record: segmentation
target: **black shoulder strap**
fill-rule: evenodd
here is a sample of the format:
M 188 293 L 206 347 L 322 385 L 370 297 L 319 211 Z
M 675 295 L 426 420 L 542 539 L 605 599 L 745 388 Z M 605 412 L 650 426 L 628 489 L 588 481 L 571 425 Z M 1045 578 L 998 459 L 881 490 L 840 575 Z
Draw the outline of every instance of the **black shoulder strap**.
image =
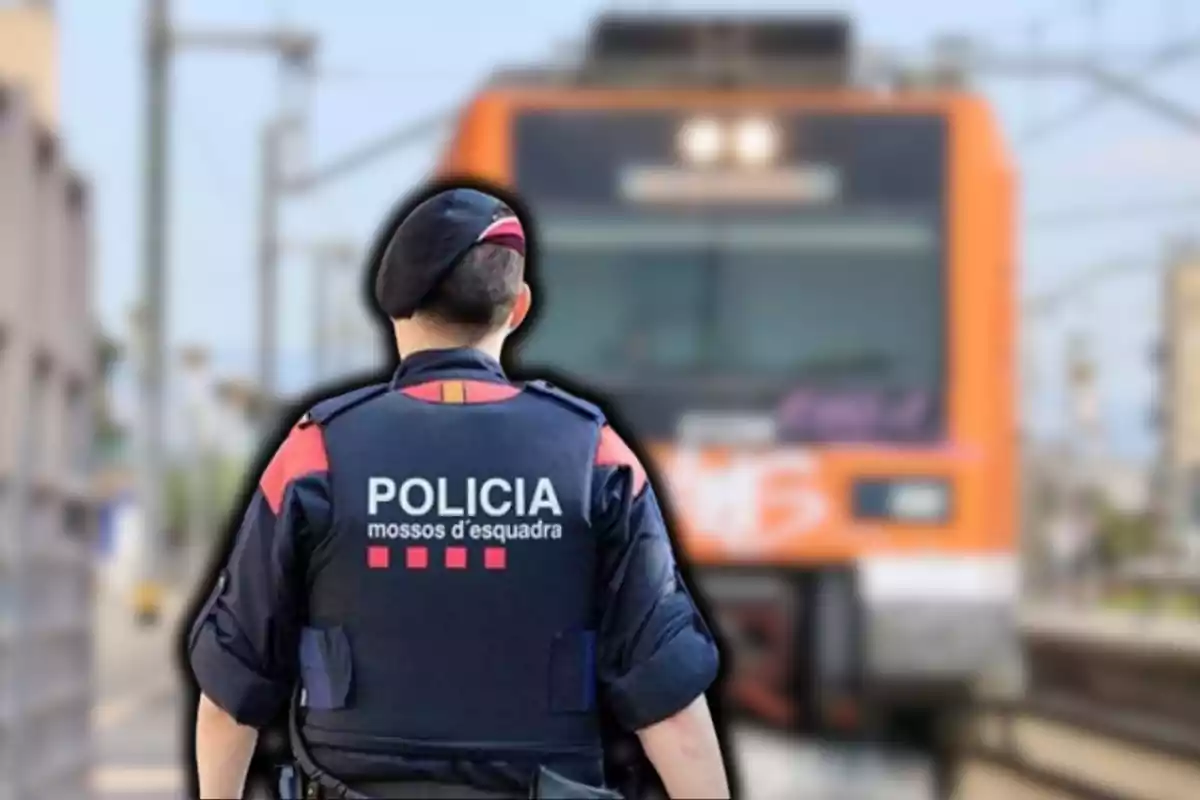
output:
M 363 387 L 317 403 L 300 421 L 301 427 L 313 424 L 325 426 L 337 416 L 351 409 L 387 392 L 389 388 L 388 384 L 378 384 L 370 386 Z
M 543 380 L 525 382 L 524 388 L 552 400 L 601 425 L 605 424 L 606 418 L 603 412 L 595 405 L 571 394 Z

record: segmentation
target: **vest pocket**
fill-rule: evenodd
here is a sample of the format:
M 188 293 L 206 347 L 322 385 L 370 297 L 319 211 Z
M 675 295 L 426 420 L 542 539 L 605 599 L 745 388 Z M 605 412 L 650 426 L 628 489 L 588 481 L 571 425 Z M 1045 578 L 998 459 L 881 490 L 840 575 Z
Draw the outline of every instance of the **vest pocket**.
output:
M 579 713 L 591 711 L 595 703 L 595 631 L 563 631 L 555 635 L 551 643 L 549 673 L 549 706 L 552 713 Z
M 342 626 L 324 628 L 304 627 L 301 632 L 300 647 L 300 669 L 306 707 L 313 710 L 326 711 L 341 709 L 346 707 L 352 683 L 352 659 L 348 639 Z

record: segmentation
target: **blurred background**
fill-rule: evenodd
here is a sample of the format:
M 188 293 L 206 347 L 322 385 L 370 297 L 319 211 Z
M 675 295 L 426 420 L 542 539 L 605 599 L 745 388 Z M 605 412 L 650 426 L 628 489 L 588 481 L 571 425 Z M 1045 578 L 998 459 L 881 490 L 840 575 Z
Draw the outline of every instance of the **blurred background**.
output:
M 184 797 L 175 634 L 230 519 L 261 435 L 283 423 L 278 410 L 320 383 L 372 370 L 388 361 L 362 296 L 362 248 L 392 202 L 429 174 L 477 176 L 516 187 L 535 212 L 545 310 L 520 355 L 604 391 L 652 456 L 678 520 L 681 543 L 732 653 L 724 702 L 737 713 L 733 744 L 746 798 L 1200 798 L 1200 298 L 1200 157 L 1200 8 L 1185 0 L 1021 0 L 993 5 L 926 0 L 808 3 L 524 1 L 424 4 L 363 0 L 132 0 L 0 1 L 0 569 L 0 797 Z

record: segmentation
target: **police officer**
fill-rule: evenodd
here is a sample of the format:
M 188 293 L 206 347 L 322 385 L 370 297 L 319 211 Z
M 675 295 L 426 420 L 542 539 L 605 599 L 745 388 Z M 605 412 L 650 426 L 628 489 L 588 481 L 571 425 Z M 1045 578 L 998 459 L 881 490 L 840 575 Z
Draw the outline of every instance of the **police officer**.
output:
M 543 382 L 516 384 L 507 378 L 499 362 L 502 345 L 531 309 L 530 287 L 523 280 L 525 239 L 521 222 L 502 201 L 478 190 L 452 187 L 433 194 L 410 210 L 384 240 L 375 297 L 393 323 L 401 364 L 390 383 L 360 389 L 317 403 L 298 421 L 263 473 L 229 557 L 190 632 L 190 662 L 201 691 L 196 732 L 196 761 L 202 798 L 241 797 L 258 731 L 291 704 L 291 741 L 305 797 L 616 797 L 604 784 L 601 711 L 636 734 L 672 798 L 724 798 L 730 792 L 705 693 L 717 674 L 719 652 L 681 579 L 653 489 L 637 459 L 595 406 Z

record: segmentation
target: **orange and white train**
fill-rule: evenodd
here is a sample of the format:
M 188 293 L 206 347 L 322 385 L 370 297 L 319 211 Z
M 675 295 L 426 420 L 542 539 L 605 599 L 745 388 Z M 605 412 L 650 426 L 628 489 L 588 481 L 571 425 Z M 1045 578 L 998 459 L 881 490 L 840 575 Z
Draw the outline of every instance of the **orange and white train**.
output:
M 1011 635 L 1017 584 L 1014 178 L 988 103 L 970 92 L 950 88 L 878 89 L 853 84 L 848 26 L 839 21 L 605 17 L 594 24 L 586 55 L 576 65 L 497 74 L 469 103 L 443 156 L 440 174 L 484 179 L 516 189 L 534 214 L 540 288 L 549 298 L 522 352 L 523 364 L 550 366 L 608 394 L 627 429 L 649 448 L 689 559 L 733 649 L 730 698 L 767 719 L 825 732 L 938 707 L 993 662 Z

